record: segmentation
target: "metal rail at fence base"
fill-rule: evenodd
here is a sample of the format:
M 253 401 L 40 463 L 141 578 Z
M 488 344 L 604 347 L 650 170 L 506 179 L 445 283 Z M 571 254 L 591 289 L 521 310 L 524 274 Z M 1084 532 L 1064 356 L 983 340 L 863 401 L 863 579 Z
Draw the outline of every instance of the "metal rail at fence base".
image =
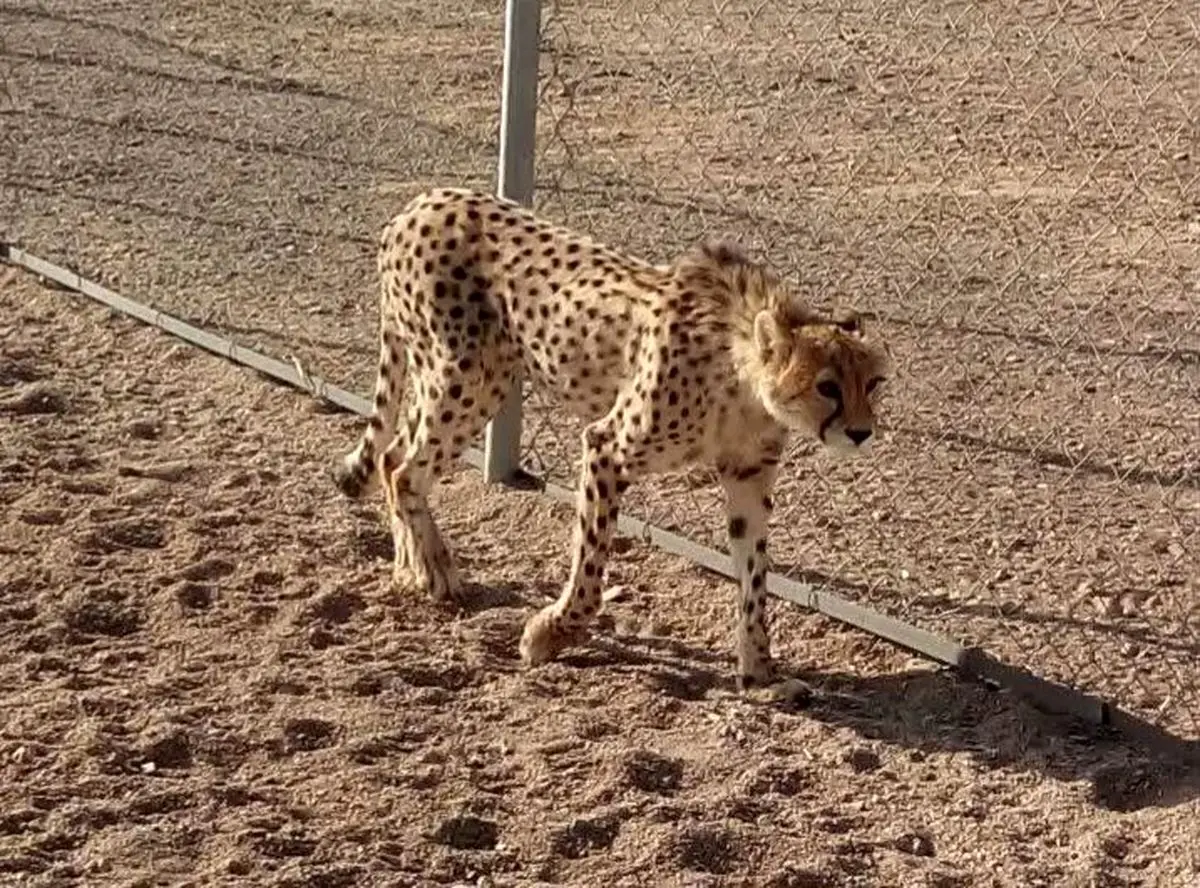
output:
M 1093 725 L 1112 728 L 1152 754 L 1200 768 L 1200 741 L 1181 738 L 1105 700 L 999 660 L 981 648 L 962 645 L 952 639 L 900 621 L 828 591 L 772 572 L 768 575 L 767 588 L 774 596 L 823 614 L 951 668 L 965 678 L 998 690 L 1012 692 L 1045 712 L 1077 718 Z M 278 360 L 117 293 L 12 244 L 0 241 L 0 262 L 22 267 L 64 288 L 221 357 L 318 398 L 345 411 L 364 416 L 370 412 L 370 401 L 307 373 L 299 363 Z M 617 530 L 732 579 L 734 575 L 730 556 L 630 515 L 620 514 Z M 538 479 L 535 485 L 553 500 L 575 503 L 575 491 Z M 477 470 L 484 471 L 484 453 L 469 447 L 462 460 Z

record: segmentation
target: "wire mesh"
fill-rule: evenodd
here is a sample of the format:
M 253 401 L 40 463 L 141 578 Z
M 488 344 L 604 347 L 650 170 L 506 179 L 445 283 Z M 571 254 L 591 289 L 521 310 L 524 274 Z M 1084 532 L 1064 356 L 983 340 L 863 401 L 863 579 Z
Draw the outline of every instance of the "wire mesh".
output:
M 899 373 L 889 385 L 886 438 L 869 464 L 836 464 L 799 441 L 781 475 L 772 549 L 780 571 L 834 586 L 894 616 L 981 645 L 1040 674 L 1111 698 L 1186 736 L 1200 736 L 1197 610 L 1200 585 L 1200 14 L 1191 3 L 993 4 L 837 0 L 821 3 L 554 3 L 545 13 L 539 195 L 542 210 L 662 262 L 703 236 L 732 234 L 785 273 L 800 294 L 821 305 L 849 303 L 868 311 L 892 348 Z M 693 472 L 640 488 L 640 508 L 661 523 L 720 546 L 719 496 L 710 473 Z M 572 476 L 575 436 L 555 404 L 535 397 L 527 407 L 527 453 L 544 471 Z
M 661 262 L 704 235 L 729 234 L 778 267 L 802 295 L 821 305 L 849 302 L 869 311 L 898 365 L 885 408 L 886 433 L 870 463 L 834 463 L 799 441 L 781 475 L 772 548 L 780 570 L 822 583 L 910 622 L 975 643 L 1037 672 L 1106 696 L 1185 736 L 1199 737 L 1200 551 L 1200 12 L 1190 2 L 977 4 L 856 0 L 600 3 L 547 5 L 543 14 L 537 203 L 540 211 Z M 376 318 L 374 232 L 412 193 L 432 183 L 493 184 L 503 32 L 495 4 L 167 2 L 131 9 L 55 2 L 0 3 L 0 224 L 6 236 L 88 276 L 358 391 L 370 390 Z M 719 496 L 710 472 L 694 470 L 633 488 L 629 510 L 708 544 L 722 546 Z M 528 393 L 523 454 L 527 468 L 573 487 L 580 429 L 554 403 Z
M 374 255 L 377 230 L 412 194 L 434 180 L 489 187 L 494 179 L 502 32 L 493 10 L 440 10 L 421 4 L 314 4 L 301 9 L 280 3 L 166 3 L 137 11 L 58 2 L 0 6 L 10 103 L 5 112 L 16 161 L 0 170 L 12 237 L 117 289 L 145 296 L 160 306 L 277 354 L 287 354 L 361 388 L 369 386 L 377 308 Z

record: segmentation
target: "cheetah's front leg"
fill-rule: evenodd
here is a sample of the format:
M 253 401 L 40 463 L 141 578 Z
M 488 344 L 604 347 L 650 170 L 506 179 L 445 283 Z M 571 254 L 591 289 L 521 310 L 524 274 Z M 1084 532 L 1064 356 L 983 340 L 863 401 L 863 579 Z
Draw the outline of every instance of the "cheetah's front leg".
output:
M 737 619 L 736 644 L 739 684 L 743 690 L 772 684 L 776 677 L 770 650 L 770 642 L 766 608 L 767 603 L 766 578 L 768 567 L 766 552 L 766 527 L 772 506 L 770 495 L 774 483 L 775 467 L 771 464 L 738 468 L 722 468 L 721 482 L 726 494 L 730 552 L 740 588 Z
M 384 454 L 382 463 L 394 543 L 393 586 L 399 589 L 414 586 L 437 600 L 454 602 L 459 596 L 459 580 L 453 558 L 444 541 L 429 509 L 428 494 L 434 480 L 443 469 L 444 458 L 439 460 L 427 453 L 429 437 L 423 424 L 420 431 L 406 444 L 401 438 Z
M 570 578 L 559 599 L 533 616 L 526 625 L 520 644 L 521 658 L 528 665 L 539 665 L 552 659 L 562 650 L 586 637 L 587 626 L 601 608 L 604 572 L 618 515 L 620 490 L 627 484 L 620 460 L 613 446 L 614 437 L 604 420 L 587 428 L 583 435 L 583 460 L 577 504 L 578 519 L 573 532 L 573 561 Z

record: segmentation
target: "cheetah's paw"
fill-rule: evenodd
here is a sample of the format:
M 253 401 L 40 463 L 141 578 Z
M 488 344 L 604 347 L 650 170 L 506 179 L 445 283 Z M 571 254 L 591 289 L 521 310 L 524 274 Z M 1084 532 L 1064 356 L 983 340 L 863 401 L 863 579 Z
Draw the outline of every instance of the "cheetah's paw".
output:
M 772 686 L 777 682 L 777 671 L 774 661 L 769 658 L 754 658 L 747 660 L 739 661 L 738 688 L 744 693 L 755 691 Z
M 548 606 L 537 613 L 526 623 L 519 647 L 521 659 L 528 667 L 541 665 L 553 659 L 563 650 L 584 640 L 587 636 L 586 631 L 581 628 L 572 629 L 565 626 L 562 617 L 556 614 L 553 606 Z

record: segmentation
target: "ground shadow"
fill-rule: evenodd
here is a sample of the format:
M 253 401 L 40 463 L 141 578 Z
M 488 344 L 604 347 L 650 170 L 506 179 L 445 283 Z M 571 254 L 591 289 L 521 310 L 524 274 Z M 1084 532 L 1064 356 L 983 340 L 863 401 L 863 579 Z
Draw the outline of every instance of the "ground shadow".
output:
M 415 128 L 445 137 L 451 137 L 477 148 L 489 148 L 493 146 L 453 127 L 359 96 L 330 89 L 320 84 L 237 64 L 201 51 L 157 37 L 147 32 L 109 22 L 34 8 L 8 8 L 2 11 L 9 15 L 76 26 L 120 36 L 169 53 L 175 53 L 207 67 L 224 72 L 209 79 L 203 79 L 172 71 L 108 59 L 104 60 L 70 53 L 7 49 L 3 55 L 21 60 L 67 68 L 96 67 L 113 72 L 186 85 L 216 85 L 241 91 L 279 96 L 289 95 L 344 103 L 386 112 L 389 116 L 402 119 Z
M 1069 351 L 1092 358 L 1107 357 L 1138 359 L 1154 362 L 1172 361 L 1187 366 L 1200 363 L 1200 349 L 1183 346 L 1170 347 L 1153 345 L 1136 347 L 1121 344 L 1105 345 L 1090 343 L 1062 343 L 1049 336 L 1025 331 L 1018 332 L 1001 328 L 989 328 L 962 322 L 949 322 L 932 318 L 912 319 L 875 311 L 874 318 L 892 324 L 918 330 L 936 329 L 956 336 L 969 335 L 1035 345 L 1058 351 Z
M 794 711 L 796 716 L 851 729 L 863 737 L 906 750 L 915 755 L 944 752 L 969 754 L 980 770 L 1005 768 L 1035 771 L 1048 778 L 1066 782 L 1087 781 L 1093 803 L 1108 810 L 1131 811 L 1149 807 L 1169 807 L 1200 798 L 1200 742 L 1171 738 L 1178 747 L 1175 754 L 1146 747 L 1133 737 L 1108 727 L 1045 713 L 1012 694 L 998 692 L 962 677 L 952 669 L 915 669 L 881 675 L 863 676 L 836 670 L 789 670 L 784 663 L 785 676 L 799 679 L 808 691 L 783 701 L 760 703 Z M 686 701 L 702 699 L 713 691 L 735 692 L 733 669 L 728 657 L 675 640 L 656 637 L 597 636 L 580 648 L 563 654 L 559 661 L 568 666 L 636 671 L 662 693 Z
M 489 611 L 511 609 L 522 612 L 531 612 L 541 606 L 539 589 L 531 589 L 528 584 L 509 581 L 489 582 L 468 581 L 462 583 L 455 598 L 434 598 L 405 586 L 392 586 L 387 600 L 390 606 L 396 606 L 409 617 L 420 610 L 441 619 L 452 618 L 469 618 Z
M 34 108 L 27 113 L 62 122 L 108 130 L 120 133 L 136 132 L 142 134 L 224 146 L 242 153 L 259 154 L 273 158 L 284 156 L 352 170 L 368 170 L 374 174 L 384 173 L 401 178 L 407 177 L 410 171 L 396 166 L 374 163 L 361 163 L 330 153 L 310 150 L 273 140 L 248 136 L 231 136 L 215 132 L 196 131 L 174 125 L 158 125 L 126 120 L 109 120 L 70 114 L 47 108 Z
M 1139 484 L 1150 484 L 1163 488 L 1186 487 L 1200 490 L 1200 466 L 1161 470 L 1134 466 L 1130 467 L 1091 457 L 1079 459 L 1043 448 L 989 439 L 979 435 L 943 430 L 928 432 L 910 427 L 896 426 L 894 434 L 908 436 L 933 444 L 951 442 L 969 450 L 992 451 L 1021 457 L 1046 466 L 1051 466 L 1122 483 Z
M 105 206 L 136 211 L 156 218 L 186 223 L 200 227 L 210 227 L 228 231 L 247 233 L 257 230 L 253 222 L 216 218 L 203 213 L 171 209 L 155 205 L 136 198 L 117 198 L 94 193 L 10 179 L 0 179 L 0 186 L 22 191 L 68 199 L 99 206 Z M 373 249 L 377 246 L 373 237 L 312 229 L 292 222 L 284 228 L 280 227 L 279 232 L 298 237 L 303 236 L 315 241 L 327 240 Z
M 1200 637 L 1188 638 L 1175 637 L 1151 627 L 1125 624 L 1118 620 L 1098 618 L 1081 618 L 1073 615 L 1041 612 L 1010 601 L 1001 604 L 981 603 L 966 603 L 940 595 L 922 595 L 905 599 L 905 608 L 944 616 L 948 615 L 989 619 L 1002 619 L 1007 623 L 1019 622 L 1032 626 L 1061 626 L 1125 638 L 1129 641 L 1200 658 Z M 790 580 L 830 591 L 868 606 L 877 590 L 868 584 L 787 563 L 776 563 L 776 572 Z M 726 580 L 722 574 L 713 574 Z
M 235 85 L 273 93 L 293 93 L 319 98 L 352 101 L 353 97 L 328 90 L 321 86 L 302 82 L 294 78 L 271 75 L 232 63 L 196 49 L 162 39 L 147 32 L 113 23 L 81 16 L 65 14 L 42 8 L 8 8 L 3 11 L 8 15 L 77 26 L 127 38 L 158 49 L 176 53 L 208 66 L 222 70 L 245 79 L 236 81 Z M 36 53 L 20 53 L 21 56 L 36 56 Z
M 1081 629 L 1111 637 L 1116 636 L 1159 650 L 1176 652 L 1187 656 L 1200 657 L 1200 634 L 1189 639 L 1171 635 L 1147 626 L 1124 625 L 1118 620 L 1107 620 L 1037 612 L 1022 605 L 1017 605 L 1007 602 L 1002 607 L 994 604 L 966 604 L 955 601 L 951 610 L 936 600 L 922 600 L 918 598 L 910 602 L 910 606 L 944 615 L 949 609 L 956 615 L 991 618 L 1002 618 L 1006 622 L 1019 622 L 1034 626 L 1051 625 Z
M 482 612 L 499 608 L 519 608 L 532 609 L 540 593 L 527 588 L 526 584 L 509 581 L 501 582 L 464 582 L 456 608 L 464 615 L 474 615 Z

